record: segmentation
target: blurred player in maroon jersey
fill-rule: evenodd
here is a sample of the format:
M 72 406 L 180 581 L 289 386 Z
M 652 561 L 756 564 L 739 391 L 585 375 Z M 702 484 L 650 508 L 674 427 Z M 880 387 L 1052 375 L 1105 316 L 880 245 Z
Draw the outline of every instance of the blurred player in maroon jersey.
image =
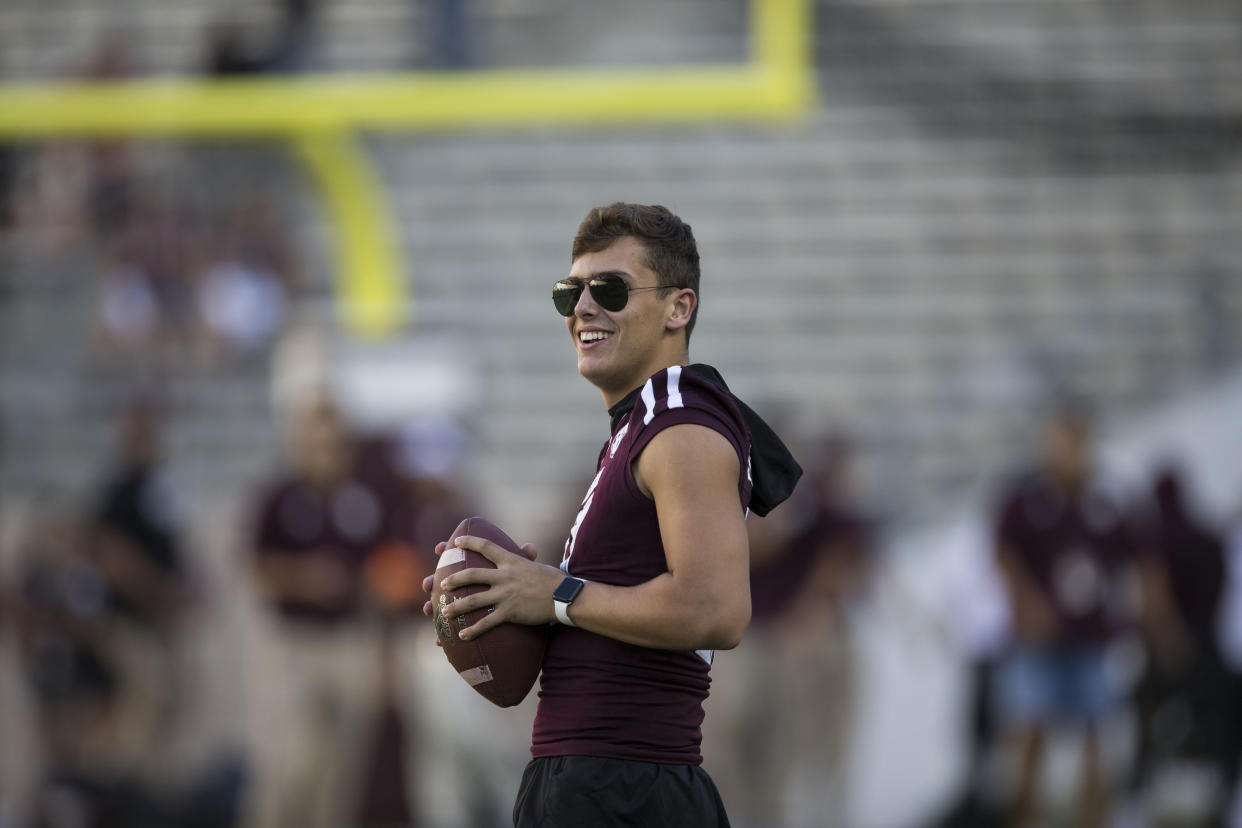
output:
M 356 439 L 339 408 L 328 398 L 305 403 L 293 415 L 289 464 L 264 491 L 257 505 L 251 552 L 260 594 L 273 613 L 274 646 L 271 660 L 271 677 L 279 682 L 280 703 L 265 712 L 260 793 L 255 803 L 262 825 L 334 828 L 352 823 L 368 733 L 380 700 L 379 632 L 366 613 L 365 568 L 372 551 L 386 539 L 382 493 L 356 472 Z
M 1143 810 L 1142 799 L 1161 763 L 1174 759 L 1200 759 L 1219 774 L 1221 785 L 1203 825 L 1223 826 L 1228 824 L 1229 795 L 1238 776 L 1242 722 L 1238 701 L 1242 696 L 1242 683 L 1222 654 L 1218 630 L 1221 607 L 1228 576 L 1223 535 L 1194 513 L 1181 471 L 1173 464 L 1158 468 L 1135 524 L 1143 553 L 1144 613 L 1143 637 L 1146 653 L 1145 670 L 1134 691 L 1137 732 L 1136 756 L 1128 782 L 1133 804 Z
M 454 615 L 493 605 L 496 610 L 465 632 L 476 636 L 506 621 L 534 624 L 554 622 L 544 662 L 531 754 L 514 808 L 516 826 L 717 826 L 729 824 L 714 783 L 701 767 L 701 726 L 713 649 L 735 647 L 750 619 L 749 562 L 745 518 L 749 507 L 762 514 L 787 497 L 801 472 L 776 435 L 730 393 L 715 369 L 689 363 L 688 344 L 699 303 L 699 257 L 691 228 L 663 207 L 616 203 L 589 211 L 573 241 L 571 275 L 553 285 L 553 302 L 566 321 L 581 374 L 601 390 L 611 421 L 611 437 L 600 452 L 597 470 L 570 531 L 560 568 L 540 564 L 476 539 L 458 541 L 495 561 L 496 570 L 471 569 L 448 577 L 447 589 L 484 582 L 490 589 L 451 603 Z
M 1034 819 L 1041 762 L 1049 729 L 1060 726 L 1076 727 L 1082 732 L 1081 815 L 1075 824 L 1094 827 L 1106 824 L 1109 794 L 1098 731 L 1103 717 L 1114 710 L 1119 696 L 1107 668 L 1107 651 L 1118 630 L 1124 604 L 1123 573 L 1134 561 L 1134 546 L 1116 503 L 1096 487 L 1091 466 L 1088 425 L 1083 412 L 1066 404 L 1052 413 L 1043 426 L 1040 467 L 1015 482 L 1001 499 L 995 531 L 995 545 L 1010 604 L 1013 640 L 997 673 L 998 713 L 1019 756 L 1019 777 L 1011 805 L 1011 825 L 1026 825 Z
M 847 752 L 855 704 L 856 656 L 850 609 L 867 590 L 873 573 L 874 520 L 862 507 L 853 486 L 851 441 L 845 434 L 835 431 L 809 443 L 799 454 L 808 464 L 806 476 L 790 501 L 764 519 L 748 519 L 751 568 L 752 622 L 742 646 L 720 658 L 713 669 L 720 688 L 709 701 L 707 745 L 727 745 L 727 750 L 714 750 L 705 761 L 721 788 L 735 825 L 768 828 L 845 825 L 848 793 L 845 776 Z

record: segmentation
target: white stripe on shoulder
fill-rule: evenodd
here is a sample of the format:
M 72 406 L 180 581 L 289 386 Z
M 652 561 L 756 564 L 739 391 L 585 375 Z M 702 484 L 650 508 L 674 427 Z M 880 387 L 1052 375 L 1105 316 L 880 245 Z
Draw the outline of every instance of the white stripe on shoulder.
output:
M 667 368 L 667 388 L 668 392 L 667 405 L 669 409 L 684 407 L 683 399 L 679 389 L 679 384 L 682 368 L 679 364 Z
M 655 398 L 653 384 L 649 378 L 641 390 L 640 396 L 645 408 L 643 422 L 644 426 L 648 425 L 654 417 Z

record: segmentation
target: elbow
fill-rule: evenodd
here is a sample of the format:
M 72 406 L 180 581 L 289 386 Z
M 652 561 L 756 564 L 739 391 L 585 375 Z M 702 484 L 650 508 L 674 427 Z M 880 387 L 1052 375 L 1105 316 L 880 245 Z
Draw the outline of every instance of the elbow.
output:
M 746 603 L 717 614 L 711 619 L 711 623 L 706 624 L 702 632 L 702 642 L 693 649 L 729 650 L 738 647 L 751 618 L 751 609 L 748 600 Z
M 732 630 L 724 630 L 716 637 L 704 647 L 695 649 L 728 650 L 736 648 L 741 642 L 745 626 Z
M 751 616 L 749 604 L 737 616 L 730 626 L 725 629 L 722 640 L 714 649 L 728 650 L 737 647 L 741 642 L 744 633 L 749 625 Z

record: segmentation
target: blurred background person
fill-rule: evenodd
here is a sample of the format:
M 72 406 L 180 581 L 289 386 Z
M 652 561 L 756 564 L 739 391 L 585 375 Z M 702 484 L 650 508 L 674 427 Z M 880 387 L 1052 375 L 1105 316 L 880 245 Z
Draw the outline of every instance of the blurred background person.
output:
M 193 716 L 186 632 L 203 595 L 187 558 L 185 530 L 163 461 L 159 406 L 141 398 L 127 403 L 118 419 L 119 451 L 84 515 L 41 507 L 20 552 L 23 567 L 18 605 L 19 630 L 27 675 L 40 713 L 41 756 L 46 760 L 42 782 L 34 808 L 37 824 L 60 825 L 72 817 L 92 826 L 139 825 L 230 826 L 236 822 L 243 770 L 234 757 L 221 757 L 208 766 L 191 769 L 177 762 L 177 741 Z
M 199 358 L 209 365 L 228 359 L 251 359 L 263 353 L 277 341 L 283 329 L 298 282 L 297 257 L 286 229 L 287 222 L 273 198 L 257 191 L 228 200 L 211 225 L 209 237 L 205 242 L 203 254 L 197 258 L 194 276 Z
M 1227 668 L 1235 675 L 1242 674 L 1242 508 L 1236 508 L 1227 516 L 1224 532 L 1226 574 L 1220 609 L 1219 644 L 1222 658 Z M 1242 772 L 1238 772 L 1232 780 L 1224 779 L 1225 795 L 1233 797 L 1228 817 L 1235 826 L 1242 820 Z M 1242 733 L 1237 733 L 1237 737 L 1242 743 Z
M 717 741 L 708 763 L 735 825 L 754 827 L 844 826 L 848 824 L 848 763 L 857 678 L 850 605 L 863 598 L 873 566 L 875 528 L 853 485 L 849 437 L 835 432 L 819 439 L 810 453 L 806 476 L 789 501 L 762 518 L 752 515 L 747 520 L 751 558 L 751 625 L 742 644 L 715 661 L 709 720 L 718 719 L 704 738 Z
M 106 140 L 94 140 L 85 145 L 89 174 L 86 203 L 91 228 L 97 237 L 104 238 L 117 231 L 129 215 L 136 183 L 135 146 L 125 137 Z M 88 82 L 114 82 L 136 77 L 141 69 L 134 41 L 124 32 L 119 30 L 106 35 L 95 48 L 82 70 L 83 79 Z
M 472 22 L 474 3 L 470 0 L 433 0 L 425 6 L 429 13 L 422 30 L 414 35 L 425 44 L 430 54 L 432 67 L 439 70 L 459 71 L 470 68 L 479 61 L 478 48 Z
M 938 595 L 931 598 L 932 612 L 923 618 L 932 633 L 943 632 L 939 644 L 963 662 L 960 708 L 960 747 L 964 754 L 961 777 L 955 795 L 926 823 L 941 828 L 997 828 L 1005 824 L 997 783 L 997 756 L 1000 752 L 995 677 L 1009 640 L 1008 615 L 1005 591 L 993 547 L 994 539 L 983 515 L 974 515 L 966 521 L 957 537 L 945 544 L 949 551 L 940 553 L 946 558 L 936 567 L 945 579 Z
M 1135 824 L 1154 823 L 1159 804 L 1149 795 L 1158 774 L 1178 762 L 1198 762 L 1212 775 L 1206 802 L 1196 803 L 1200 814 L 1194 825 L 1229 826 L 1232 793 L 1238 779 L 1242 750 L 1242 682 L 1223 656 L 1220 643 L 1222 601 L 1229 579 L 1224 538 L 1196 513 L 1184 473 L 1178 465 L 1167 462 L 1153 472 L 1150 490 L 1142 500 L 1136 522 L 1136 535 L 1145 554 L 1142 563 L 1146 608 L 1143 627 L 1144 667 L 1133 694 L 1137 732 L 1134 758 L 1126 788 Z
M 479 512 L 467 494 L 462 472 L 471 447 L 468 436 L 453 421 L 407 422 L 360 438 L 357 459 L 358 475 L 380 495 L 385 514 L 385 539 L 367 557 L 364 573 L 369 599 L 381 626 L 380 711 L 373 724 L 357 824 L 368 826 L 413 826 L 490 825 L 496 821 L 493 798 L 489 797 L 486 778 L 467 783 L 462 778 L 479 776 L 477 762 L 460 758 L 473 753 L 458 740 L 442 736 L 456 728 L 479 726 L 487 711 L 457 718 L 448 712 L 443 693 L 432 692 L 436 672 L 453 682 L 461 679 L 445 669 L 432 627 L 422 613 L 421 579 L 436 568 L 435 544 L 448 538 L 463 518 Z
M 224 14 L 213 19 L 208 26 L 206 40 L 206 54 L 202 68 L 206 75 L 223 78 L 232 78 L 269 73 L 294 73 L 306 71 L 313 62 L 319 0 L 280 0 L 277 4 L 277 26 L 269 39 L 261 43 L 256 42 L 256 33 L 248 28 L 236 15 Z
M 201 249 L 200 228 L 187 203 L 181 200 L 168 181 L 140 187 L 133 197 L 134 203 L 102 242 L 106 252 L 98 289 L 98 345 L 116 367 L 136 363 L 177 370 L 193 344 L 195 327 L 194 286 L 195 263 Z
M 127 687 L 119 713 L 135 744 L 131 749 L 142 754 L 145 774 L 166 788 L 171 787 L 171 749 L 174 736 L 192 712 L 188 705 L 187 625 L 203 618 L 198 612 L 205 597 L 189 559 L 182 496 L 177 492 L 164 455 L 164 413 L 158 401 L 139 395 L 126 402 L 118 419 L 118 451 L 88 513 L 89 541 L 106 589 L 108 614 L 115 629 L 110 647 Z
M 421 579 L 435 567 L 434 546 L 475 510 L 463 490 L 461 472 L 469 446 L 467 437 L 451 422 L 424 422 L 367 432 L 353 422 L 330 391 L 303 389 L 282 397 L 281 413 L 289 428 L 285 464 L 258 502 L 251 552 L 258 590 L 272 613 L 273 658 L 264 668 L 265 723 L 279 723 L 280 739 L 259 741 L 260 785 L 253 804 L 257 826 L 284 826 L 310 819 L 311 824 L 373 828 L 492 824 L 495 808 L 485 781 L 434 788 L 426 780 L 440 766 L 464 776 L 476 768 L 461 755 L 471 752 L 444 736 L 453 726 L 457 737 L 481 716 L 453 717 L 443 699 L 428 697 L 426 671 L 437 670 L 459 691 L 460 678 L 446 667 L 422 612 Z M 460 824 L 435 816 L 455 805 Z
M 363 573 L 368 557 L 385 536 L 382 495 L 356 474 L 354 435 L 335 401 L 321 394 L 292 409 L 285 465 L 257 500 L 250 553 L 260 594 L 273 614 L 272 661 L 265 665 L 265 681 L 273 684 L 272 706 L 264 720 L 269 729 L 254 745 L 260 765 L 256 806 L 262 826 L 319 826 L 336 828 L 351 824 L 357 813 L 369 730 L 380 704 L 380 640 L 377 627 L 365 613 Z
M 19 587 L 11 610 L 15 623 L 18 655 L 36 717 L 33 742 L 25 744 L 24 761 L 33 767 L 33 793 L 20 809 L 34 826 L 84 825 L 93 828 L 168 828 L 230 828 L 237 825 L 246 769 L 238 757 L 222 754 L 201 767 L 186 767 L 173 756 L 177 729 L 187 726 L 180 658 L 184 653 L 161 631 L 125 612 L 91 546 L 91 525 L 68 512 L 42 507 L 35 513 L 18 551 L 21 564 Z
M 21 663 L 37 713 L 36 743 L 30 758 L 41 766 L 29 815 L 34 824 L 65 825 L 66 815 L 80 824 L 121 824 L 117 819 L 141 827 L 159 824 L 154 792 L 145 775 L 144 751 L 153 747 L 153 722 L 141 705 L 149 693 L 130 694 L 131 681 L 141 687 L 146 677 L 126 671 L 123 657 L 114 650 L 106 576 L 89 551 L 87 527 L 69 511 L 44 507 L 31 520 L 17 553 L 21 564 L 15 618 Z
M 119 420 L 119 454 L 100 489 L 91 517 L 99 558 L 118 610 L 149 626 L 159 637 L 170 638 L 184 613 L 192 606 L 197 593 L 187 556 L 182 499 L 176 493 L 163 456 L 163 414 L 159 404 L 141 396 L 126 404 Z
M 1038 824 L 1041 818 L 1043 762 L 1051 737 L 1067 727 L 1079 739 L 1078 803 L 1072 823 L 1083 826 L 1107 826 L 1111 807 L 1112 780 L 1102 745 L 1102 727 L 1108 717 L 1119 710 L 1121 691 L 1109 669 L 1109 647 L 1121 629 L 1126 608 L 1125 577 L 1137 557 L 1119 505 L 1101 489 L 1093 468 L 1091 434 L 1085 411 L 1076 405 L 1060 404 L 1045 417 L 1041 427 L 1038 466 L 1009 486 L 1000 497 L 995 520 L 995 548 L 1009 604 L 1012 638 L 1000 662 L 996 679 L 998 713 L 1001 718 L 1001 736 L 1010 752 L 1017 778 L 1006 781 L 1007 820 L 1016 827 Z

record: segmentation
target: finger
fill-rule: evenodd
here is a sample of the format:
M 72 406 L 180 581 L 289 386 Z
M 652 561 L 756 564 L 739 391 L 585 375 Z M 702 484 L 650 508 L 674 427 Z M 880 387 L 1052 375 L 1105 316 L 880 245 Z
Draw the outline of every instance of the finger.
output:
M 440 583 L 441 591 L 452 592 L 466 586 L 480 584 L 490 587 L 500 582 L 504 576 L 496 569 L 492 568 L 472 567 L 452 574 L 442 579 Z
M 499 616 L 499 613 L 490 613 L 459 632 L 459 637 L 463 640 L 470 641 L 484 634 L 489 630 L 504 622 Z
M 424 604 L 422 609 L 424 616 L 431 617 L 433 613 L 433 606 L 431 602 L 427 600 Z
M 449 602 L 441 608 L 441 613 L 447 618 L 452 618 L 486 608 L 493 608 L 495 603 L 494 597 L 490 597 L 490 592 L 485 590 L 469 596 L 463 596 Z
M 537 551 L 534 545 L 535 544 L 527 543 L 522 545 L 521 549 L 523 554 L 528 560 L 535 561 L 537 558 Z
M 497 544 L 484 538 L 466 535 L 458 537 L 455 542 L 458 547 L 472 550 L 479 553 L 498 566 L 510 560 L 515 555 Z
M 434 551 L 435 555 L 440 556 L 443 552 L 447 545 L 447 541 L 443 541 L 436 544 Z
M 425 593 L 429 594 L 432 592 L 434 584 L 434 573 L 425 577 L 422 582 L 422 588 Z

